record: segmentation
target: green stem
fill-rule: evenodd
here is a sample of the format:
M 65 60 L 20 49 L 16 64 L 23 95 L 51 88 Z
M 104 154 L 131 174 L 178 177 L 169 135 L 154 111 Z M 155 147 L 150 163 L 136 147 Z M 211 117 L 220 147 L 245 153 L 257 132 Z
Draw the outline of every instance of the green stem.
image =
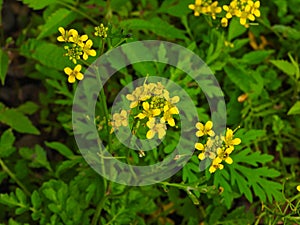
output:
M 25 187 L 25 186 L 16 176 L 6 165 L 2 160 L 0 157 L 0 164 L 3 170 L 15 181 L 24 192 L 26 195 L 30 197 L 31 195 L 30 191 Z
M 105 202 L 107 198 L 107 195 L 105 195 L 101 200 L 99 204 L 98 204 L 94 215 L 92 220 L 91 225 L 97 225 L 97 223 L 101 214 L 101 212 L 103 208 Z
M 95 25 L 98 25 L 98 22 L 91 17 L 87 14 L 79 10 L 73 6 L 70 5 L 62 1 L 58 2 L 58 4 L 60 4 L 79 14 L 83 16 L 89 20 Z

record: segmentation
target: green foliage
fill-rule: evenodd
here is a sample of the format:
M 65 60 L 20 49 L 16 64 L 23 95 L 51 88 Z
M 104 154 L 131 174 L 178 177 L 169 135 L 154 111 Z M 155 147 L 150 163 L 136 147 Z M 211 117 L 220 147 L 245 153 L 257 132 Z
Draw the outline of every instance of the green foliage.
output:
M 233 17 L 225 28 L 219 23 L 226 14 L 224 10 L 213 19 L 209 14 L 201 13 L 196 18 L 188 5 L 196 2 L 188 0 L 149 0 L 135 1 L 113 0 L 109 1 L 99 0 L 22 0 L 13 4 L 0 0 L 1 17 L 0 22 L 0 82 L 0 225 L 39 224 L 43 225 L 150 224 L 213 224 L 299 224 L 300 192 L 295 188 L 299 185 L 300 123 L 300 71 L 299 67 L 300 35 L 299 11 L 300 5 L 299 0 L 281 1 L 261 1 L 260 16 L 250 23 L 248 28 L 241 25 L 239 18 Z M 137 187 L 126 186 L 112 182 L 96 173 L 85 160 L 93 154 L 82 156 L 73 135 L 86 135 L 91 145 L 98 141 L 93 133 L 86 134 L 87 129 L 96 129 L 107 150 L 120 162 L 140 166 L 152 165 L 172 154 L 181 137 L 181 117 L 176 115 L 176 126 L 168 128 L 167 135 L 158 146 L 149 151 L 129 149 L 118 140 L 112 129 L 113 116 L 109 113 L 116 97 L 121 89 L 135 80 L 147 76 L 159 76 L 171 80 L 180 86 L 191 98 L 201 122 L 207 121 L 220 109 L 225 109 L 225 105 L 212 106 L 207 101 L 207 96 L 217 101 L 224 96 L 227 115 L 222 115 L 241 142 L 230 155 L 233 160 L 232 164 L 224 164 L 224 169 L 209 173 L 209 165 L 200 164 L 199 155 L 201 151 L 196 150 L 183 168 L 170 178 L 153 185 Z M 96 57 L 89 56 L 88 61 L 78 60 L 86 79 L 92 75 L 91 63 L 100 56 L 123 44 L 143 40 L 160 40 L 179 44 L 199 56 L 209 67 L 214 74 L 223 92 L 220 92 L 213 80 L 202 80 L 202 84 L 211 87 L 205 93 L 190 76 L 177 68 L 158 62 L 142 62 L 120 69 L 107 82 L 99 94 L 95 109 L 96 118 L 91 118 L 84 110 L 93 106 L 80 103 L 74 106 L 73 102 L 77 87 L 81 85 L 88 90 L 94 88 L 95 83 L 67 83 L 68 75 L 63 71 L 67 66 L 74 70 L 75 64 L 67 58 L 65 46 L 72 47 L 73 42 L 57 42 L 59 26 L 67 30 L 76 29 L 81 35 L 86 34 L 93 42 L 92 48 L 98 52 Z M 138 56 L 133 52 L 118 56 L 126 61 L 144 57 L 148 50 L 140 43 Z M 147 132 L 147 126 L 140 121 L 130 126 L 130 131 L 143 138 Z M 178 58 L 178 55 L 170 55 L 168 49 L 161 45 L 157 50 L 158 59 Z M 106 38 L 96 37 L 94 27 L 101 24 L 108 29 Z M 76 127 L 72 127 L 72 107 L 83 117 Z M 180 149 L 178 155 L 171 159 L 179 165 L 190 149 Z M 187 56 L 179 64 L 185 67 L 193 64 Z M 109 71 L 116 66 L 109 57 L 105 68 Z M 122 169 L 110 164 L 110 173 L 116 173 Z M 88 163 L 102 159 L 100 153 Z M 130 118 L 129 123 L 134 122 L 137 118 Z M 136 107 L 136 113 L 144 110 Z M 219 1 L 219 6 L 226 3 Z M 204 139 L 198 141 L 204 144 Z

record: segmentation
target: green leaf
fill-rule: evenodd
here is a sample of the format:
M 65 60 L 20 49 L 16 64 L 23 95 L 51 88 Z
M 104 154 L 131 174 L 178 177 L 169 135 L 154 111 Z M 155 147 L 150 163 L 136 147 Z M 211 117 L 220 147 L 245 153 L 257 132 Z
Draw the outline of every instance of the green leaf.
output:
M 53 149 L 58 151 L 61 154 L 67 158 L 70 159 L 74 156 L 73 152 L 68 147 L 61 143 L 57 142 L 45 142 L 46 146 L 47 146 Z
M 271 63 L 286 74 L 290 76 L 292 76 L 296 73 L 296 69 L 293 64 L 287 61 L 283 60 L 270 60 Z
M 176 39 L 180 39 L 184 40 L 186 39 L 185 32 L 179 29 L 178 29 L 164 20 L 161 19 L 157 17 L 148 20 L 138 19 L 130 19 L 122 21 L 120 24 L 121 27 L 128 27 L 129 29 L 138 30 L 148 30 L 158 35 L 159 36 L 175 40 Z
M 23 191 L 19 188 L 16 188 L 16 196 L 20 203 L 24 204 L 24 206 L 27 202 L 26 196 Z
M 239 19 L 232 19 L 230 22 L 229 26 L 228 35 L 228 41 L 230 41 L 235 38 L 238 37 L 246 32 L 247 30 L 244 26 L 240 25 Z
M 73 67 L 75 66 L 73 65 L 67 57 L 64 57 L 65 51 L 63 47 L 62 46 L 60 47 L 54 44 L 46 42 L 47 41 L 32 39 L 30 39 L 22 45 L 20 49 L 20 53 L 26 57 L 33 59 L 34 59 L 42 64 L 51 68 L 54 68 L 62 71 L 66 66 Z
M 18 111 L 25 114 L 31 115 L 37 111 L 39 107 L 38 106 L 38 105 L 33 102 L 29 101 L 21 105 L 17 108 L 15 109 Z
M 0 139 L 0 157 L 7 157 L 12 154 L 15 150 L 15 148 L 13 146 L 15 139 L 15 137 L 11 129 L 7 129 L 2 135 Z
M 40 134 L 40 133 L 37 128 L 33 126 L 30 120 L 23 114 L 15 109 L 8 109 L 6 110 L 1 112 L 0 115 L 0 122 L 1 122 L 8 125 L 13 129 L 21 133 L 23 133 L 36 134 L 36 135 Z
M 42 201 L 39 194 L 36 190 L 34 190 L 31 196 L 31 202 L 32 204 L 35 209 L 39 209 L 41 205 Z
M 42 0 L 44 1 L 38 0 L 22 0 L 22 2 L 35 10 L 39 10 L 44 8 L 50 5 L 55 4 L 56 4 L 62 1 L 63 2 L 70 2 L 70 0 L 69 1 L 63 0 Z
M 297 101 L 290 109 L 287 114 L 288 115 L 295 115 L 300 114 L 300 101 Z
M 5 52 L 0 48 L 0 77 L 1 83 L 3 86 L 5 82 L 5 78 L 7 73 L 8 68 L 9 60 L 7 53 Z
M 36 145 L 34 149 L 26 148 L 21 148 L 19 151 L 20 155 L 24 158 L 31 161 L 31 162 L 29 165 L 34 168 L 39 168 L 43 167 L 49 170 L 50 171 L 52 171 L 49 161 L 47 159 L 46 152 L 41 146 L 37 145 Z
M 252 65 L 258 64 L 262 62 L 274 52 L 274 50 L 259 50 L 257 51 L 253 51 L 244 55 L 243 56 L 241 60 L 243 62 L 247 64 Z
M 173 16 L 177 17 L 181 17 L 186 15 L 190 13 L 192 11 L 186 6 L 192 1 L 188 0 L 179 0 L 181 1 L 175 0 L 167 0 L 163 1 L 160 7 L 157 11 L 159 13 L 166 13 Z
M 300 34 L 299 30 L 293 28 L 288 26 L 282 25 L 274 25 L 273 27 L 272 25 L 272 29 L 276 32 L 277 32 L 281 33 L 285 38 L 292 40 L 299 40 L 300 38 Z
M 47 18 L 46 22 L 42 27 L 41 31 L 37 38 L 37 39 L 41 39 L 55 33 L 58 33 L 58 28 L 60 27 L 64 27 L 68 25 L 73 21 L 76 19 L 76 13 L 72 11 L 62 8 L 60 8 L 53 13 Z

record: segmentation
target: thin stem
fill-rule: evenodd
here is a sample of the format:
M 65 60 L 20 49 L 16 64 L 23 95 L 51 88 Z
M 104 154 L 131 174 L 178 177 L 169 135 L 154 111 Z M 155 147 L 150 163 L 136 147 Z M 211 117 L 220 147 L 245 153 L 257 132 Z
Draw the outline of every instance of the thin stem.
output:
M 3 170 L 15 181 L 24 192 L 26 195 L 30 197 L 31 195 L 30 191 L 25 187 L 25 186 L 16 176 L 6 165 L 2 160 L 0 157 L 0 164 Z
M 57 3 L 60 4 L 79 14 L 83 16 L 89 20 L 95 25 L 98 25 L 98 22 L 91 17 L 87 14 L 83 12 L 80 10 L 79 10 L 73 6 L 70 5 L 62 1 Z
M 107 195 L 105 195 L 101 200 L 99 204 L 98 204 L 94 215 L 92 220 L 91 225 L 97 225 L 97 223 L 101 214 L 101 212 L 103 208 L 106 198 L 107 200 Z

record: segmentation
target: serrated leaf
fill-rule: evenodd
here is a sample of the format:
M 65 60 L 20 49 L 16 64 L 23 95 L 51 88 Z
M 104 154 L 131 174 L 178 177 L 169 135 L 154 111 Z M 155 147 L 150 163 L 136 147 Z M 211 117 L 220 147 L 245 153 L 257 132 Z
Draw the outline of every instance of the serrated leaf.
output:
M 20 203 L 24 204 L 24 206 L 27 202 L 27 199 L 25 194 L 24 193 L 20 188 L 16 188 L 16 196 Z
M 5 52 L 0 48 L 0 76 L 1 84 L 4 85 L 7 72 L 9 61 L 9 59 L 7 53 Z
M 25 114 L 31 115 L 37 111 L 39 107 L 38 106 L 38 105 L 33 102 L 29 101 L 21 105 L 17 108 L 15 109 L 18 111 Z
M 300 101 L 297 101 L 290 109 L 287 114 L 288 115 L 295 115 L 300 114 Z
M 294 65 L 291 63 L 287 61 L 283 60 L 270 60 L 271 63 L 286 74 L 290 76 L 292 76 L 296 73 L 296 69 Z
M 60 1 L 58 0 L 48 0 L 44 1 L 38 0 L 22 0 L 22 2 L 35 10 L 39 10 L 45 8 L 45 7 L 56 3 Z
M 62 8 L 60 8 L 50 15 L 49 18 L 47 18 L 46 22 L 42 27 L 41 31 L 37 38 L 38 40 L 48 36 L 55 33 L 58 33 L 58 28 L 60 27 L 64 27 L 68 25 L 73 21 L 76 19 L 76 13 L 75 13 L 72 11 Z
M 64 156 L 69 159 L 71 159 L 74 155 L 73 153 L 68 147 L 61 143 L 57 142 L 45 142 L 46 146 L 51 148 L 57 151 Z
M 28 41 L 23 44 L 22 45 L 20 49 L 20 53 L 25 56 L 31 59 L 34 59 L 44 65 L 61 71 L 67 66 L 71 67 L 75 67 L 74 66 L 67 57 L 64 57 L 65 52 L 66 53 L 64 48 L 51 43 L 46 42 L 46 41 L 34 39 L 29 39 Z
M 6 194 L 0 194 L 0 203 L 4 204 L 8 206 L 17 206 L 19 204 L 16 197 L 14 193 L 10 193 L 10 195 Z
M 57 202 L 57 198 L 55 190 L 51 188 L 46 188 L 48 189 L 45 189 L 42 191 L 45 196 L 45 197 L 54 202 Z
M 2 135 L 0 139 L 0 157 L 2 158 L 7 157 L 12 154 L 15 150 L 15 148 L 13 146 L 15 139 L 15 137 L 11 129 L 7 129 Z
M 34 154 L 32 156 L 32 160 L 33 160 L 31 164 L 30 165 L 35 168 L 39 168 L 43 167 L 49 170 L 50 171 L 52 171 L 52 169 L 46 155 L 46 151 L 41 147 L 42 146 L 36 145 L 34 149 Z
M 36 134 L 36 135 L 40 134 L 40 133 L 37 128 L 33 126 L 30 120 L 23 114 L 15 109 L 8 109 L 6 110 L 1 112 L 0 115 L 0 122 L 1 122 L 8 125 L 13 129 L 21 133 L 23 133 Z
M 31 196 L 31 202 L 32 204 L 35 209 L 39 209 L 41 205 L 42 202 L 39 194 L 36 190 L 34 190 Z
M 164 20 L 161 19 L 157 17 L 153 18 L 149 20 L 137 19 L 130 19 L 122 21 L 120 25 L 122 27 L 128 27 L 129 29 L 138 30 L 148 30 L 162 37 L 173 39 L 173 40 L 178 39 L 184 40 L 186 39 L 185 32 L 181 30 L 178 29 L 172 25 L 171 25 Z

